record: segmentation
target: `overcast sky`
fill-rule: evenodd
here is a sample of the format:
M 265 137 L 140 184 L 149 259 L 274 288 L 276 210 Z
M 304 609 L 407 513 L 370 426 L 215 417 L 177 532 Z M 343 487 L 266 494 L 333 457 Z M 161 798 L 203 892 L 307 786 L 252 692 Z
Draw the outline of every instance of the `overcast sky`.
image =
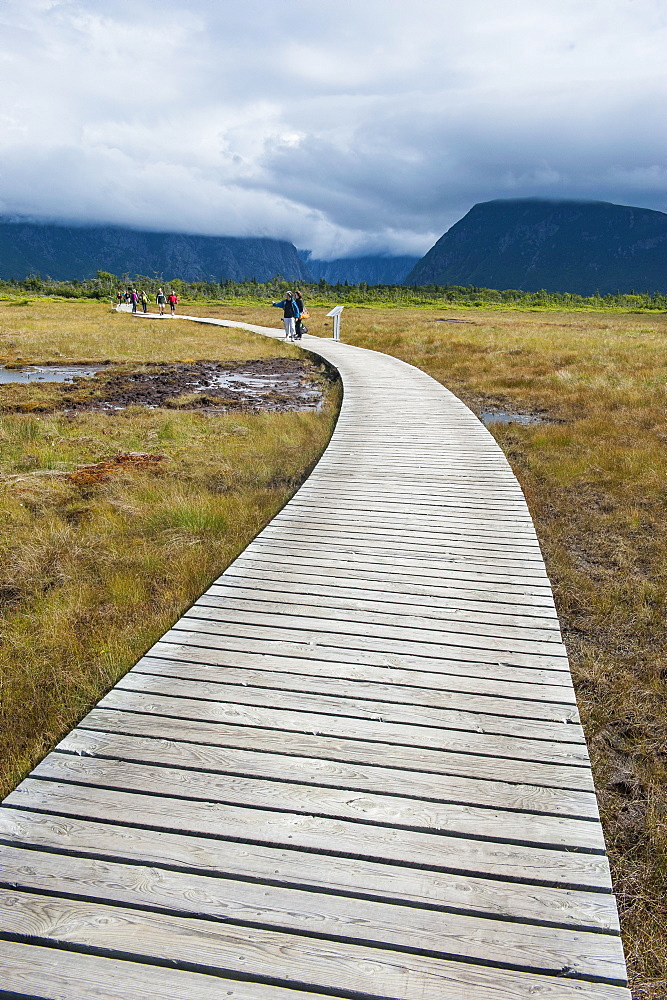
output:
M 536 196 L 600 199 L 667 211 L 667 3 L 659 0 L 265 0 L 0 0 L 0 213 L 80 222 L 97 221 L 220 235 L 262 235 L 285 238 L 324 257 L 380 252 L 421 254 L 476 202 L 497 198 Z

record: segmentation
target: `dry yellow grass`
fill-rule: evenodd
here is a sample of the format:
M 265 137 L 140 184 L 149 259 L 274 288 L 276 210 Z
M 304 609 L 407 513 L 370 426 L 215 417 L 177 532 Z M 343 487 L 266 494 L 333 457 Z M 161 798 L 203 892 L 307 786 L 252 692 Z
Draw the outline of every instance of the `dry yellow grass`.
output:
M 0 418 L 0 627 L 0 787 L 7 792 L 75 723 L 210 583 L 286 501 L 326 445 L 337 409 L 333 397 L 324 412 L 215 416 L 131 406 L 115 415 L 100 413 L 8 414 Z M 41 303 L 6 314 L 0 309 L 0 352 L 47 361 L 57 350 L 69 359 L 182 358 L 245 359 L 298 351 L 236 331 L 222 331 L 169 320 L 159 325 L 112 314 L 97 305 Z M 133 452 L 162 456 L 159 461 L 104 463 L 106 459 Z M 96 467 L 82 474 L 74 473 L 82 464 Z M 170 341 L 162 344 L 167 322 Z M 179 342 L 183 327 L 188 343 Z
M 208 327 L 168 317 L 162 320 L 147 320 L 116 312 L 107 305 L 86 300 L 73 300 L 54 302 L 48 299 L 34 299 L 26 306 L 14 305 L 7 301 L 0 301 L 0 361 L 15 361 L 18 357 L 28 362 L 128 360 L 137 361 L 170 361 L 206 359 L 235 360 L 281 356 L 298 357 L 298 350 L 291 345 L 249 336 L 243 331 Z

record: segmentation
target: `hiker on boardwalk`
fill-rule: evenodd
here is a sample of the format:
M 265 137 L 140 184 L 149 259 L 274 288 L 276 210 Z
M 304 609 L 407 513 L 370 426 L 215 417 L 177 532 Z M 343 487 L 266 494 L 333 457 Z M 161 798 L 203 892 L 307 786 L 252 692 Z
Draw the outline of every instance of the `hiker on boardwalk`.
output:
M 158 292 L 156 296 L 156 304 L 158 305 L 160 317 L 164 315 L 164 309 L 166 302 L 166 297 L 162 288 L 159 288 Z
M 130 293 L 130 297 L 132 305 L 132 313 L 136 314 L 137 310 L 137 306 L 139 297 L 137 291 L 133 288 Z
M 139 297 L 142 305 L 143 312 L 147 314 L 148 298 L 145 290 L 142 290 Z
M 301 290 L 297 289 L 295 293 L 294 300 L 299 310 L 299 316 L 295 321 L 295 339 L 300 340 L 303 333 L 307 332 L 307 327 L 303 324 L 302 319 L 308 315 L 304 304 Z
M 175 316 L 175 310 L 178 303 L 178 298 L 176 294 L 172 288 L 168 297 L 168 301 L 170 306 L 170 310 L 171 316 Z
M 272 303 L 273 306 L 283 309 L 283 320 L 285 331 L 285 339 L 290 340 L 294 340 L 296 336 L 296 321 L 300 316 L 300 311 L 298 306 L 291 291 L 287 291 L 284 300 Z

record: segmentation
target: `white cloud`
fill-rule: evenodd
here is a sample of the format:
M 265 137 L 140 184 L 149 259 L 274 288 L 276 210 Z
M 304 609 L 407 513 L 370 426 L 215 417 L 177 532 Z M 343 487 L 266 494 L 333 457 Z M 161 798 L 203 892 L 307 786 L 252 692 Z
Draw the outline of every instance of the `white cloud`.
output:
M 369 252 L 421 253 L 475 202 L 491 198 L 535 195 L 605 199 L 667 210 L 665 143 L 660 129 L 667 89 L 664 55 L 667 11 L 659 0 L 515 0 L 511 6 L 476 0 L 464 5 L 453 0 L 319 0 L 245 0 L 162 0 L 108 0 L 102 7 L 91 0 L 0 0 L 0 87 L 0 210 L 7 213 L 223 234 L 284 236 L 322 256 Z

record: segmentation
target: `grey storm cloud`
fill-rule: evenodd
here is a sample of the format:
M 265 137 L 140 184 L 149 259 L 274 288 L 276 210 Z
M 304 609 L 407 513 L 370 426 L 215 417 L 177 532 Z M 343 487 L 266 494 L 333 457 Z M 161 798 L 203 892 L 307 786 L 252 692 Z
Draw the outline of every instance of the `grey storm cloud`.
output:
M 414 0 L 410 5 L 396 0 L 245 0 L 163 0 L 159 5 L 145 0 L 0 0 L 0 213 L 81 222 L 108 222 L 202 233 L 285 237 L 323 257 L 369 252 L 422 253 L 476 202 L 492 198 L 534 196 L 592 198 L 667 210 L 665 135 L 667 9 L 661 0 L 515 0 L 508 6 L 485 0 Z

